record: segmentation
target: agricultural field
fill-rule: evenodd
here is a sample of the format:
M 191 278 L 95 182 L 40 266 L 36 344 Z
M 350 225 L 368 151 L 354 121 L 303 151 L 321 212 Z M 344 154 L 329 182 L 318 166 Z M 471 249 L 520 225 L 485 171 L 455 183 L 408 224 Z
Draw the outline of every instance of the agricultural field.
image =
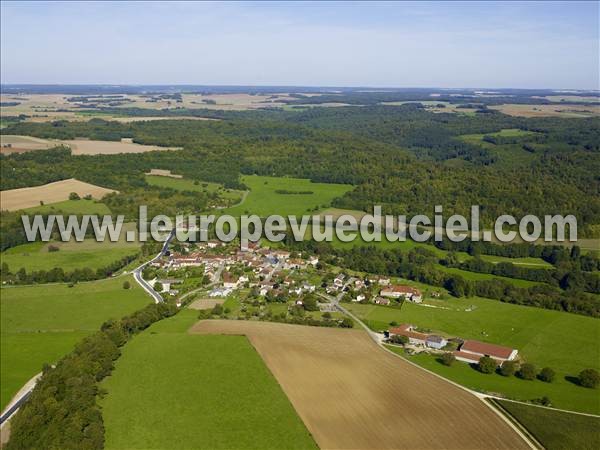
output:
M 87 267 L 93 269 L 104 268 L 126 256 L 135 255 L 139 250 L 139 243 L 120 241 L 114 243 L 109 241 L 100 242 L 90 239 L 81 242 L 73 241 L 64 242 L 60 241 L 44 242 L 36 242 L 20 245 L 6 250 L 0 254 L 2 263 L 6 263 L 13 273 L 24 267 L 28 272 L 42 270 L 49 270 L 59 266 L 66 272 Z
M 555 105 L 515 104 L 492 105 L 488 108 L 497 110 L 507 115 L 523 117 L 550 117 L 577 118 L 596 117 L 600 115 L 600 105 L 595 104 L 587 105 L 577 105 L 564 103 L 560 103 Z
M 600 412 L 600 399 L 597 391 L 591 391 L 575 385 L 571 380 L 584 368 L 600 369 L 600 362 L 597 357 L 600 332 L 597 319 L 561 312 L 508 304 L 497 301 L 473 297 L 447 300 L 428 300 L 422 305 L 405 302 L 401 309 L 374 305 L 346 304 L 347 308 L 374 329 L 379 330 L 388 329 L 390 322 L 407 323 L 450 337 L 474 339 L 516 348 L 523 359 L 534 364 L 540 369 L 547 366 L 553 368 L 557 372 L 556 380 L 550 384 L 539 381 L 526 381 L 515 378 L 506 378 L 499 375 L 488 376 L 472 369 L 469 365 L 457 362 L 451 368 L 440 364 L 435 357 L 427 355 L 413 356 L 411 360 L 445 377 L 476 390 L 501 393 L 514 398 L 531 399 L 548 395 L 557 407 L 595 413 Z
M 23 212 L 29 214 L 44 214 L 83 215 L 87 214 L 92 215 L 110 215 L 111 211 L 107 205 L 96 200 L 83 198 L 79 200 L 67 200 L 24 209 Z
M 300 326 L 265 322 L 208 320 L 197 323 L 189 332 L 204 335 L 245 334 L 280 384 L 320 448 L 395 448 L 401 443 L 404 448 L 474 448 L 525 448 L 526 444 L 496 413 L 474 396 L 425 372 L 382 350 L 362 331 Z M 461 428 L 464 423 L 470 423 L 468 434 Z
M 8 135 L 0 135 L 0 151 L 2 154 L 21 153 L 29 151 L 47 149 L 55 146 L 55 144 L 47 140 L 28 136 Z
M 52 363 L 71 350 L 81 338 L 96 331 L 103 322 L 111 318 L 120 318 L 142 307 L 150 302 L 150 298 L 134 281 L 130 276 L 77 284 L 71 287 L 65 284 L 7 287 L 0 289 L 1 357 L 1 407 L 3 408 L 24 383 L 40 371 L 44 363 Z M 123 283 L 127 279 L 130 283 L 131 289 L 123 289 Z
M 218 192 L 221 197 L 240 202 L 244 195 L 243 191 L 225 188 L 220 184 L 202 181 L 197 183 L 192 180 L 174 177 L 172 176 L 146 174 L 145 178 L 147 183 L 155 186 L 174 189 L 182 191 L 203 192 Z
M 284 216 L 310 214 L 329 206 L 334 198 L 341 196 L 353 187 L 349 185 L 322 183 L 314 183 L 306 179 L 282 177 L 269 177 L 253 175 L 251 176 L 244 176 L 240 179 L 248 187 L 250 191 L 243 203 L 235 207 L 224 209 L 223 213 L 237 216 L 254 214 L 264 217 L 275 214 Z
M 515 286 L 525 288 L 537 285 L 541 284 L 540 283 L 532 281 L 514 278 L 505 277 L 492 274 L 469 271 L 453 267 L 447 267 L 439 264 L 435 266 L 441 270 L 450 274 L 459 275 L 465 279 L 471 281 L 488 280 L 499 279 L 511 283 Z
M 317 449 L 314 441 L 275 379 L 246 338 L 242 336 L 191 335 L 185 331 L 196 321 L 197 311 L 184 309 L 178 315 L 155 324 L 126 345 L 112 375 L 101 383 L 107 394 L 101 402 L 106 430 L 105 449 L 157 449 L 180 448 L 229 449 Z
M 57 143 L 66 145 L 71 148 L 72 155 L 111 155 L 123 153 L 131 154 L 132 153 L 142 153 L 152 151 L 164 151 L 181 150 L 177 147 L 165 147 L 153 145 L 144 145 L 126 141 L 127 140 L 117 141 L 106 141 L 82 139 L 76 140 L 65 140 L 57 141 Z
M 88 195 L 95 199 L 100 199 L 105 195 L 115 191 L 71 178 L 38 186 L 0 191 L 0 202 L 3 210 L 13 211 L 45 205 L 53 203 L 63 202 L 69 199 L 69 194 L 75 192 L 82 198 Z
M 595 449 L 600 441 L 600 418 L 568 413 L 559 411 L 500 400 L 498 404 L 526 428 L 547 450 Z

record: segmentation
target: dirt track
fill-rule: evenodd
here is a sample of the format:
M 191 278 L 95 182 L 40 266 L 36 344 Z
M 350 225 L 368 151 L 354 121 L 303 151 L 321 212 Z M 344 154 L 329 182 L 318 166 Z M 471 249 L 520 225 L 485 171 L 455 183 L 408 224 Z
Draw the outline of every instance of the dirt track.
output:
M 454 449 L 529 448 L 525 442 L 494 412 L 476 397 L 382 350 L 361 331 L 310 327 L 261 322 L 209 320 L 197 323 L 190 329 L 190 333 L 246 335 L 271 370 L 320 447 L 324 449 L 378 449 L 395 448 L 428 449 L 450 448 Z

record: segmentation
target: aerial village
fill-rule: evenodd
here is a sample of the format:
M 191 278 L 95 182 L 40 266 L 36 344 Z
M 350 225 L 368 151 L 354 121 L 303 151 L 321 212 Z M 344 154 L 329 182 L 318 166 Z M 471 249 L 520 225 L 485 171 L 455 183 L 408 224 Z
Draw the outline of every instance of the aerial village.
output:
M 211 240 L 198 243 L 176 243 L 169 252 L 145 269 L 144 276 L 162 296 L 175 298 L 179 307 L 183 304 L 192 309 L 198 309 L 201 317 L 216 315 L 233 319 L 268 320 L 323 326 L 353 327 L 354 323 L 344 312 L 343 304 L 352 303 L 369 304 L 400 309 L 404 301 L 422 305 L 424 295 L 419 288 L 407 285 L 393 283 L 389 277 L 374 275 L 357 276 L 320 262 L 318 256 L 289 251 L 282 248 L 272 248 L 259 242 L 251 242 L 242 249 L 238 243 L 227 243 Z M 392 323 L 389 328 L 377 334 L 380 340 L 391 345 L 401 345 L 410 353 L 450 353 L 458 361 L 476 365 L 483 356 L 491 358 L 500 366 L 503 362 L 517 359 L 518 350 L 493 344 L 432 333 L 413 324 Z M 430 297 L 438 297 L 440 292 L 429 292 Z

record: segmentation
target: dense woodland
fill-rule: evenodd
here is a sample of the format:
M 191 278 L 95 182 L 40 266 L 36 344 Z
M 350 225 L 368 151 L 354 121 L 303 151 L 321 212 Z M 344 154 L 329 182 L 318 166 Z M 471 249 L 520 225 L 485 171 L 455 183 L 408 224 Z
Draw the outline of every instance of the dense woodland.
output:
M 304 177 L 315 181 L 353 184 L 356 188 L 335 201 L 335 206 L 368 211 L 375 204 L 382 204 L 385 213 L 406 214 L 429 213 L 435 203 L 443 205 L 445 212 L 466 214 L 472 204 L 481 204 L 483 225 L 489 226 L 492 219 L 502 214 L 524 215 L 575 214 L 578 219 L 580 236 L 592 236 L 600 220 L 600 124 L 596 119 L 516 118 L 497 113 L 469 116 L 449 113 L 435 114 L 414 105 L 324 108 L 296 111 L 226 112 L 222 121 L 160 121 L 123 124 L 96 119 L 84 122 L 20 123 L 11 126 L 4 132 L 50 138 L 71 139 L 77 137 L 111 140 L 130 138 L 139 143 L 183 147 L 181 151 L 122 155 L 72 156 L 65 149 L 2 156 L 2 189 L 45 183 L 70 177 L 121 190 L 147 188 L 142 173 L 158 166 L 194 179 L 218 182 L 229 188 L 243 188 L 239 174 L 251 174 Z M 486 136 L 506 128 L 515 128 L 534 133 L 511 138 Z M 488 138 L 480 143 L 467 142 L 459 136 L 481 134 Z

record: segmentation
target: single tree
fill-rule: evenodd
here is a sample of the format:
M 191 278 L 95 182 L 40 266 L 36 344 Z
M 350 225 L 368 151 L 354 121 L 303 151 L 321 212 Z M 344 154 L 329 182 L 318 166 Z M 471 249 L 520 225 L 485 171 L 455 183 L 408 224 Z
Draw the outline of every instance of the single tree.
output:
M 536 368 L 533 364 L 529 363 L 522 364 L 519 370 L 519 377 L 525 380 L 533 380 L 535 379 L 537 374 L 537 370 Z
M 540 372 L 538 376 L 540 380 L 545 382 L 550 383 L 554 380 L 555 376 L 555 372 L 552 368 L 548 367 L 544 367 Z
M 390 342 L 395 344 L 406 345 L 408 342 L 409 344 L 409 338 L 403 335 L 398 335 L 394 334 L 389 338 Z
M 513 361 L 504 361 L 500 367 L 500 371 L 501 375 L 508 377 L 512 376 L 516 373 L 517 367 L 515 362 Z
M 496 369 L 497 365 L 496 361 L 492 358 L 487 356 L 484 356 L 480 358 L 478 366 L 479 371 L 486 374 L 490 374 L 494 372 Z
M 351 318 L 345 317 L 340 324 L 340 327 L 345 328 L 353 328 L 354 324 L 354 323 Z
M 71 192 L 69 195 L 69 200 L 80 200 L 80 196 L 75 192 Z
M 579 377 L 578 377 L 580 385 L 589 388 L 596 388 L 600 383 L 600 375 L 597 370 L 591 369 L 585 369 L 579 373 Z
M 451 366 L 455 361 L 456 360 L 455 356 L 451 353 L 450 352 L 446 352 L 441 356 L 440 360 L 442 363 L 443 364 L 447 366 Z
M 124 281 L 123 284 L 123 289 L 130 289 L 131 286 L 129 281 Z

